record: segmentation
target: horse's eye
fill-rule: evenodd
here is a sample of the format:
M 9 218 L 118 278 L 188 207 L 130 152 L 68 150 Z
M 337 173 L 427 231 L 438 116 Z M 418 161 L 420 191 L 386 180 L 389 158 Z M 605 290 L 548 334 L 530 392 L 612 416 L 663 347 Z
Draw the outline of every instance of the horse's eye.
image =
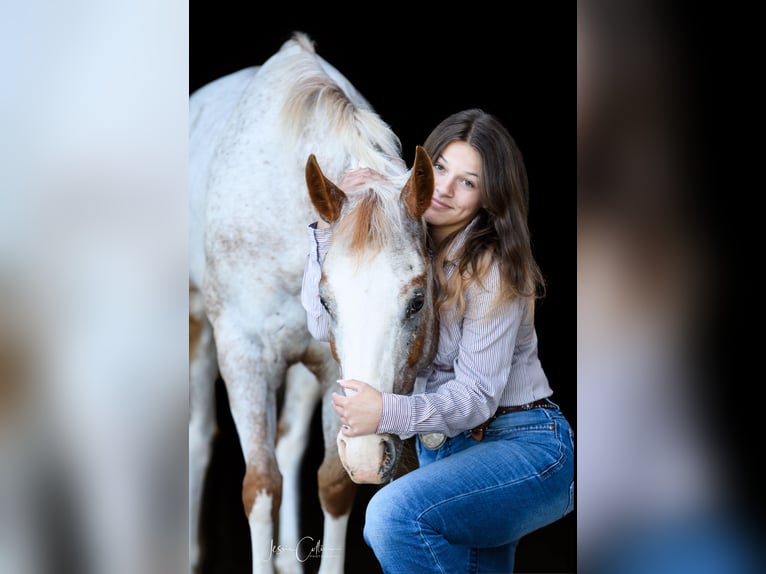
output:
M 420 294 L 416 294 L 411 300 L 408 305 L 407 309 L 406 314 L 408 318 L 419 312 L 422 308 L 424 304 L 424 295 Z

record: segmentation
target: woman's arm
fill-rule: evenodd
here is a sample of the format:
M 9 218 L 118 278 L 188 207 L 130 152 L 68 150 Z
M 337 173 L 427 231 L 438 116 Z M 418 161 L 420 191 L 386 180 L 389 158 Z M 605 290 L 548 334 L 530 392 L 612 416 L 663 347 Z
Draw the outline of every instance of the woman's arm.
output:
M 309 331 L 314 338 L 321 341 L 329 341 L 329 315 L 320 302 L 319 295 L 319 283 L 322 274 L 321 265 L 326 254 L 331 235 L 329 228 L 325 227 L 320 227 L 316 224 L 312 224 L 308 229 L 310 246 L 305 265 L 301 293 L 301 302 L 307 314 L 307 324 Z

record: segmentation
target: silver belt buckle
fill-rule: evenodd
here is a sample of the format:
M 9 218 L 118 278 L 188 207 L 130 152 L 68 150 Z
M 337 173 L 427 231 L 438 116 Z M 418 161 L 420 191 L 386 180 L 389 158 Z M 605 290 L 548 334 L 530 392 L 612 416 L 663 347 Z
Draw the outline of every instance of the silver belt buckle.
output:
M 446 441 L 446 435 L 442 433 L 430 432 L 432 433 L 423 433 L 419 434 L 420 442 L 429 450 L 436 450 L 440 448 Z

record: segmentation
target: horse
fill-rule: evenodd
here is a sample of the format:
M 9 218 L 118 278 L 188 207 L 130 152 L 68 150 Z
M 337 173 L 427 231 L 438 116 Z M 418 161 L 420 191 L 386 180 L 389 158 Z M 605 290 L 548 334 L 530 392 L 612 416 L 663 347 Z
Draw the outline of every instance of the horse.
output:
M 432 361 L 438 331 L 432 307 L 433 287 L 423 216 L 433 193 L 433 167 L 427 153 L 418 145 L 411 170 L 402 159 L 400 140 L 344 75 L 317 53 L 309 35 L 295 31 L 268 60 L 210 82 L 190 95 L 190 243 L 189 303 L 190 365 L 189 473 L 190 563 L 193 572 L 201 557 L 198 535 L 202 490 L 216 432 L 214 383 L 218 375 L 223 379 L 245 464 L 241 496 L 250 531 L 253 572 L 303 572 L 299 527 L 300 463 L 308 441 L 312 414 L 320 402 L 325 453 L 317 475 L 324 525 L 320 574 L 343 573 L 348 520 L 358 484 L 382 484 L 393 479 L 400 460 L 400 438 L 384 435 L 346 438 L 330 402 L 340 376 L 366 381 L 384 392 L 411 393 L 416 372 Z M 310 334 L 300 297 L 307 254 L 307 225 L 320 217 L 332 225 L 332 239 L 323 264 L 322 301 L 331 310 L 329 341 L 319 341 Z M 382 175 L 357 190 L 343 190 L 336 184 L 347 170 L 367 166 Z M 274 548 L 296 550 L 292 552 L 274 552 Z

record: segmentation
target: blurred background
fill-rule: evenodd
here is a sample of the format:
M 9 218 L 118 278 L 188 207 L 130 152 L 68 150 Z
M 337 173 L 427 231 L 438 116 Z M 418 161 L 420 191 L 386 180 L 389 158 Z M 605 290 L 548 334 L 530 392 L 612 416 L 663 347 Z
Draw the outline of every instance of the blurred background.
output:
M 123 2 L 82 0 L 71 3 L 34 0 L 21 3 L 3 2 L 0 20 L 0 67 L 3 79 L 0 94 L 0 534 L 0 573 L 74 572 L 121 573 L 177 572 L 187 570 L 188 286 L 187 274 L 188 4 L 179 0 Z
M 163 573 L 187 570 L 187 436 L 188 390 L 187 242 L 188 94 L 218 76 L 267 59 L 294 28 L 313 35 L 320 53 L 349 77 L 402 139 L 406 162 L 434 124 L 457 109 L 476 104 L 499 116 L 517 140 L 530 170 L 532 244 L 549 284 L 549 297 L 538 309 L 539 352 L 559 400 L 575 425 L 577 449 L 577 515 L 536 534 L 519 547 L 519 572 L 562 572 L 735 574 L 764 571 L 758 396 L 760 223 L 758 178 L 750 176 L 760 165 L 759 19 L 747 9 L 675 5 L 645 0 L 579 0 L 576 11 L 546 4 L 512 4 L 496 10 L 477 3 L 457 12 L 438 5 L 417 17 L 415 7 L 334 11 L 274 5 L 267 17 L 248 4 L 214 3 L 32 0 L 4 5 L 0 24 L 0 311 L 0 573 L 55 572 Z M 245 571 L 247 535 L 239 501 L 240 458 L 224 408 L 206 502 L 207 571 Z M 305 528 L 313 534 L 317 509 L 306 505 Z M 308 449 L 306 489 L 310 492 L 315 451 Z M 360 569 L 368 569 L 369 556 L 357 537 Z M 569 138 L 577 98 L 577 148 Z
M 757 303 L 749 299 L 754 213 L 747 213 L 747 190 L 735 182 L 747 171 L 737 148 L 738 117 L 749 118 L 750 108 L 733 81 L 748 65 L 749 28 L 746 15 L 738 11 L 694 9 L 658 2 L 581 0 L 577 7 L 577 259 L 578 565 L 583 572 L 679 572 L 714 573 L 763 571 L 762 488 L 751 470 L 757 429 L 751 402 L 753 363 L 760 337 L 753 328 Z

